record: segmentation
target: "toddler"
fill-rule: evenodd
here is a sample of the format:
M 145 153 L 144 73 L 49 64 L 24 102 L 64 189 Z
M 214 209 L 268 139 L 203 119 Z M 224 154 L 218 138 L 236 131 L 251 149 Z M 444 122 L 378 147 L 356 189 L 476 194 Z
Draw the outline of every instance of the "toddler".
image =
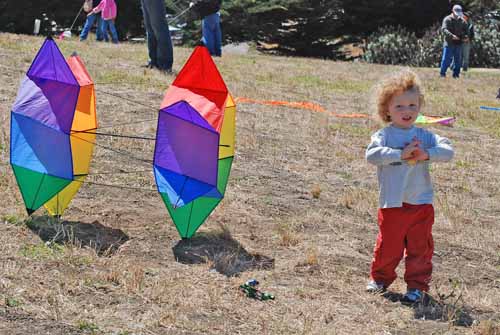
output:
M 370 274 L 371 279 L 366 288 L 368 292 L 383 292 L 397 277 L 395 270 L 401 259 L 405 256 L 405 273 L 404 278 L 407 285 L 407 291 L 402 301 L 413 303 L 421 300 L 424 292 L 428 291 L 432 272 L 432 258 L 434 246 L 432 236 L 432 226 L 434 221 L 433 190 L 429 170 L 430 162 L 446 162 L 453 158 L 453 150 L 449 140 L 439 136 L 426 129 L 413 126 L 424 103 L 422 87 L 415 73 L 406 70 L 382 82 L 377 97 L 377 107 L 378 115 L 387 126 L 372 135 L 371 142 L 366 151 L 366 160 L 377 167 L 378 182 L 380 194 L 378 216 L 379 231 L 375 247 Z

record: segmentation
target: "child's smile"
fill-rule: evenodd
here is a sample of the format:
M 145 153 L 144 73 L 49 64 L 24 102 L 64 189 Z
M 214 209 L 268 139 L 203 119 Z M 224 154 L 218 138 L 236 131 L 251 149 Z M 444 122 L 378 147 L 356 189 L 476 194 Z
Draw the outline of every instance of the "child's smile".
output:
M 400 128 L 410 128 L 416 120 L 420 109 L 419 92 L 412 90 L 408 90 L 400 94 L 394 96 L 391 100 L 388 107 L 388 112 L 391 121 L 394 126 Z

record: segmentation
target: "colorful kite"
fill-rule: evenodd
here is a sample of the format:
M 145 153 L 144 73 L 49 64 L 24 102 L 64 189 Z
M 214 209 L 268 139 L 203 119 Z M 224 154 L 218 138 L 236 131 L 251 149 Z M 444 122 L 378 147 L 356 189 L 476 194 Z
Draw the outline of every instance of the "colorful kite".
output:
M 158 190 L 181 237 L 188 238 L 192 236 L 223 198 L 226 188 L 234 155 L 236 106 L 221 76 L 206 47 L 198 46 L 194 51 L 166 93 L 159 114 L 154 157 L 154 172 Z
M 494 107 L 484 106 L 480 106 L 480 109 L 484 110 L 499 111 L 500 111 L 500 107 Z
M 66 61 L 53 39 L 49 37 L 45 41 L 35 58 L 20 86 L 17 97 L 11 112 L 11 126 L 10 161 L 29 216 L 44 204 L 51 215 L 60 216 L 67 207 L 88 173 L 95 141 L 95 131 L 97 127 L 94 88 L 93 82 L 78 56 L 73 55 Z
M 438 124 L 452 127 L 455 121 L 455 117 L 447 117 L 435 116 L 431 116 L 420 114 L 419 114 L 415 122 L 415 123 L 420 124 Z

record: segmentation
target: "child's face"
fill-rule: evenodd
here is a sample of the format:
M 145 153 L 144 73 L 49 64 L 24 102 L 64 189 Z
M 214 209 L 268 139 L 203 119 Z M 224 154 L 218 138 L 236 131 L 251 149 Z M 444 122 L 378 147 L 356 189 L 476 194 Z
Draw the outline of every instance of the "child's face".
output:
M 419 93 L 415 90 L 408 90 L 400 94 L 394 96 L 389 103 L 388 112 L 392 125 L 399 128 L 410 128 L 414 123 L 419 113 L 420 106 L 419 105 Z

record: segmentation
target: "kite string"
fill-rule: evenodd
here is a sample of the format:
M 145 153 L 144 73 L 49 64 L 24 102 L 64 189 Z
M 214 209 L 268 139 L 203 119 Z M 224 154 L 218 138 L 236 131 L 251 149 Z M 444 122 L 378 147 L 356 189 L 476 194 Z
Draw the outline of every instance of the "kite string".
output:
M 83 184 L 87 184 L 99 186 L 110 187 L 124 189 L 135 190 L 151 192 L 155 192 L 155 193 L 159 190 L 155 189 L 149 189 L 136 187 L 128 186 L 117 185 L 100 183 L 93 182 L 89 181 L 75 180 L 73 181 L 81 183 Z
M 93 134 L 101 136 L 111 137 L 124 138 L 132 139 L 149 140 L 153 140 L 153 141 L 157 138 L 147 137 L 137 136 L 127 135 L 123 135 L 107 133 L 96 132 L 91 130 L 86 130 L 84 131 L 72 131 L 72 134 L 84 133 L 89 134 Z
M 122 155 L 133 159 L 140 162 L 145 163 L 149 165 L 153 165 L 153 161 L 152 160 L 148 160 L 141 158 L 135 156 L 128 152 L 121 151 L 117 149 L 100 144 L 96 142 L 91 141 L 78 137 L 73 134 L 69 135 L 72 136 L 78 139 L 88 143 L 102 148 Z
M 106 91 L 101 89 L 95 88 L 95 91 L 98 92 L 111 96 L 122 99 L 135 104 L 140 105 L 156 112 L 158 109 L 146 104 L 123 96 Z

